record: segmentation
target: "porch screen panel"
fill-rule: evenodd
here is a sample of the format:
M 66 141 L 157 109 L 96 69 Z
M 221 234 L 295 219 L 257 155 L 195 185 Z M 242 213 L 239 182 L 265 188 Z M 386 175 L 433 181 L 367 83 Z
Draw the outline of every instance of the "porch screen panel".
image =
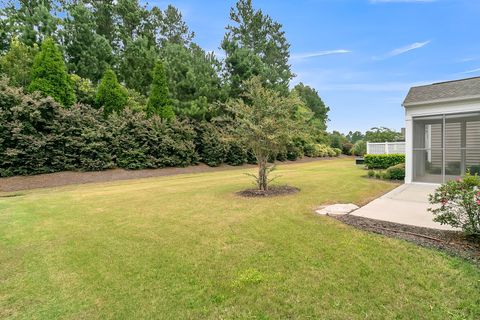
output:
M 475 121 L 467 121 L 466 126 L 466 167 L 472 174 L 476 173 L 480 175 L 480 120 Z
M 451 178 L 459 176 L 465 171 L 464 166 L 462 162 L 462 150 L 463 146 L 462 141 L 462 132 L 463 120 L 455 118 L 453 119 L 448 119 L 447 117 L 445 125 L 445 175 Z
M 413 169 L 413 180 L 419 182 L 441 182 L 442 178 L 443 160 L 443 117 L 437 117 L 413 118 L 413 157 L 412 161 Z

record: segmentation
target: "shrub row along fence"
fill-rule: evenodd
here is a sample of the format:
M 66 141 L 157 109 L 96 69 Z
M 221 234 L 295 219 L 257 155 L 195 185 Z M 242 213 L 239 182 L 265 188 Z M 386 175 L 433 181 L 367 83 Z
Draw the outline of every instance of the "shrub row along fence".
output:
M 385 169 L 405 162 L 405 154 L 379 154 L 375 155 L 373 154 L 369 154 L 364 156 L 364 163 L 368 169 Z
M 227 141 L 223 139 L 217 127 L 207 122 L 194 123 L 175 120 L 166 122 L 155 116 L 148 119 L 143 112 L 135 112 L 128 109 L 105 118 L 103 111 L 87 106 L 77 105 L 65 109 L 49 98 L 43 98 L 35 94 L 24 94 L 21 89 L 13 88 L 0 83 L 0 176 L 25 175 L 70 170 L 95 171 L 118 167 L 129 169 L 172 167 L 182 167 L 203 162 L 211 166 L 215 166 L 225 163 L 233 165 L 256 162 L 247 148 L 234 141 Z M 279 160 L 295 160 L 305 154 L 309 156 L 335 156 L 340 154 L 340 150 L 317 144 L 300 141 L 292 141 L 288 148 L 278 156 Z

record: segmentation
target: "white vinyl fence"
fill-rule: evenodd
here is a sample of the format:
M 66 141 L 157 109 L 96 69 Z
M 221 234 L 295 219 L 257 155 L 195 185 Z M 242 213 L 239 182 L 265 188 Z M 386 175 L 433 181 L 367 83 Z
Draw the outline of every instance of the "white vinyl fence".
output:
M 389 142 L 373 143 L 367 142 L 367 154 L 405 154 L 405 142 Z

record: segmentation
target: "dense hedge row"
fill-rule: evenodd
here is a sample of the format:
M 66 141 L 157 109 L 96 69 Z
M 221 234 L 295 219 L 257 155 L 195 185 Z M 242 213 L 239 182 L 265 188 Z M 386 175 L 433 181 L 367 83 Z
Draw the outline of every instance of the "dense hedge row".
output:
M 369 154 L 364 156 L 364 162 L 368 169 L 386 169 L 401 163 L 405 163 L 405 155 L 401 154 L 383 154 L 377 155 L 373 154 Z
M 155 116 L 149 118 L 142 112 L 135 112 L 127 108 L 119 113 L 114 113 L 108 117 L 104 116 L 103 110 L 81 105 L 75 105 L 69 108 L 63 108 L 51 98 L 44 98 L 36 94 L 24 94 L 21 89 L 13 88 L 0 81 L 0 176 L 25 175 L 70 170 L 80 170 L 91 171 L 117 167 L 130 169 L 154 168 L 192 165 L 201 161 L 211 166 L 217 166 L 221 164 L 240 165 L 248 162 L 253 164 L 256 160 L 246 147 L 237 142 L 223 139 L 218 127 L 206 121 L 196 123 L 174 120 L 167 122 Z M 285 152 L 278 155 L 277 160 L 295 160 L 303 156 L 338 156 L 339 151 L 323 145 L 311 145 L 301 141 L 295 141 L 290 144 Z
M 114 167 L 133 169 L 173 166 L 185 166 L 199 162 L 193 143 L 195 132 L 190 124 L 174 121 L 167 123 L 157 117 L 147 118 L 141 113 L 135 113 L 127 109 L 120 114 L 104 118 L 103 111 L 80 105 L 76 105 L 67 109 L 61 107 L 50 98 L 45 98 L 35 95 L 25 95 L 18 89 L 3 87 L 0 91 L 0 176 L 20 175 L 52 172 L 66 170 L 101 170 Z

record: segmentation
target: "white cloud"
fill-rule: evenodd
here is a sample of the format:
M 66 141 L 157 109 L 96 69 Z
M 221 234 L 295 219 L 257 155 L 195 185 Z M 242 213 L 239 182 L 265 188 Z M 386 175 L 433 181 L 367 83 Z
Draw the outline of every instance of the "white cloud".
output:
M 422 42 L 417 42 L 407 45 L 403 47 L 397 48 L 387 53 L 386 55 L 378 57 L 373 57 L 373 59 L 378 60 L 380 60 L 400 55 L 416 49 L 422 48 L 431 42 L 430 40 Z
M 469 70 L 462 72 L 461 73 L 461 74 L 465 74 L 476 73 L 480 72 L 480 68 L 476 68 L 476 69 Z
M 350 50 L 342 49 L 339 49 L 335 50 L 329 50 L 313 52 L 302 53 L 292 54 L 291 57 L 292 60 L 302 60 L 311 58 L 324 56 L 331 55 L 344 54 L 351 53 L 351 51 Z

